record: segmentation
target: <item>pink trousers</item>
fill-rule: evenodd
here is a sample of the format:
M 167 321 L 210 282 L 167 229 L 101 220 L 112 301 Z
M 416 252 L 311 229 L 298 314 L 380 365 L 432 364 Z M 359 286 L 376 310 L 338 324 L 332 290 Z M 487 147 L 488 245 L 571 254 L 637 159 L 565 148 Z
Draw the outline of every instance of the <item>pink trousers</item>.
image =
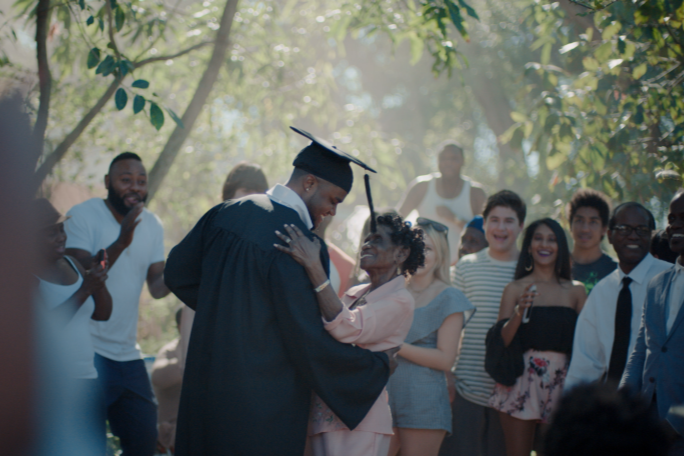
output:
M 314 456 L 387 456 L 389 450 L 391 435 L 360 431 L 341 430 L 337 431 L 320 433 L 309 437 L 307 443 L 307 454 Z

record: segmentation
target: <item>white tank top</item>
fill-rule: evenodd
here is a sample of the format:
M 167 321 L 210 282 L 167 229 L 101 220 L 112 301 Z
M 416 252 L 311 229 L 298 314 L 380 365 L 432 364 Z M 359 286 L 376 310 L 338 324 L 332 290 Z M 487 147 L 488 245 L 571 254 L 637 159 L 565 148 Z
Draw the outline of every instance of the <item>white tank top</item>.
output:
M 95 308 L 93 297 L 88 297 L 68 323 L 62 326 L 62 334 L 67 352 L 67 360 L 70 365 L 68 370 L 71 378 L 84 379 L 92 379 L 97 378 L 97 372 L 94 365 L 94 351 L 90 331 L 90 320 Z M 38 296 L 41 302 L 49 311 L 53 310 L 72 296 L 81 286 L 84 280 L 77 268 L 69 257 L 65 257 L 69 262 L 78 275 L 77 281 L 70 285 L 62 285 L 49 282 L 39 278 Z
M 437 193 L 436 186 L 436 178 L 441 175 L 435 172 L 427 182 L 428 187 L 425 195 L 417 210 L 420 216 L 434 220 L 444 224 L 449 227 L 449 233 L 448 238 L 451 255 L 451 263 L 455 262 L 458 256 L 458 249 L 460 244 L 461 228 L 453 224 L 438 216 L 436 209 L 437 206 L 446 206 L 459 219 L 468 223 L 474 216 L 472 210 L 470 198 L 471 182 L 467 177 L 462 176 L 463 186 L 458 196 L 454 198 L 443 198 Z

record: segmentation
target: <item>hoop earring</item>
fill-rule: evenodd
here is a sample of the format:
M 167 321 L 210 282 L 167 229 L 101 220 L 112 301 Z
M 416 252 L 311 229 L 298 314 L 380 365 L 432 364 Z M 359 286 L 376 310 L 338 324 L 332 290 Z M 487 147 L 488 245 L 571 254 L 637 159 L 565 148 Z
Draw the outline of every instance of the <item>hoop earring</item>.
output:
M 529 257 L 530 261 L 529 262 L 529 266 L 525 266 L 525 270 L 528 272 L 530 272 L 534 269 L 534 265 L 533 261 L 531 257 Z

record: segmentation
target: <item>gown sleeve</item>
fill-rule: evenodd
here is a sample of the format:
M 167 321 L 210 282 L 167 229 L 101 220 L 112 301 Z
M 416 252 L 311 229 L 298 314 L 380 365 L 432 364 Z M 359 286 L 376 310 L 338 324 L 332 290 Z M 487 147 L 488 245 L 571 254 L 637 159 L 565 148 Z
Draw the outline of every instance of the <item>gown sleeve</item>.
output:
M 522 345 L 516 334 L 509 346 L 505 346 L 501 333 L 502 328 L 508 320 L 507 318 L 496 323 L 488 332 L 486 337 L 485 370 L 497 383 L 506 386 L 513 386 L 524 371 L 524 353 Z
M 350 429 L 354 429 L 363 419 L 385 387 L 389 377 L 389 360 L 386 354 L 380 352 L 376 353 L 337 341 L 324 329 L 316 297 L 304 268 L 300 266 L 287 254 L 279 253 L 273 260 L 269 270 L 269 282 L 275 305 L 277 323 L 281 330 L 286 351 L 302 378 L 314 391 Z
M 170 251 L 164 270 L 164 281 L 168 288 L 186 305 L 195 310 L 197 305 L 200 281 L 202 274 L 203 247 L 206 233 L 211 227 L 211 222 L 220 205 L 205 214 L 183 240 Z

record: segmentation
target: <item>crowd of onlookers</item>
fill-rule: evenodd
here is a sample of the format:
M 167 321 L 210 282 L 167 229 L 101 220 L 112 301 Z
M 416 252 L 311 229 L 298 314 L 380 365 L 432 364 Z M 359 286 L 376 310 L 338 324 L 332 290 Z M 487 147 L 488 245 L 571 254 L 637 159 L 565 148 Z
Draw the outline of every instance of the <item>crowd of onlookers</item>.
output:
M 326 315 L 330 308 L 320 304 L 326 328 L 335 339 L 380 352 L 400 343 L 395 370 L 384 394 L 357 430 L 385 437 L 374 440 L 375 454 L 466 456 L 528 456 L 533 449 L 546 455 L 639 454 L 684 454 L 684 372 L 684 192 L 678 192 L 669 204 L 667 228 L 657 231 L 653 214 L 638 202 L 624 202 L 613 207 L 605 194 L 582 188 L 566 203 L 571 243 L 559 222 L 548 217 L 526 224 L 527 206 L 517 193 L 504 189 L 487 197 L 481 186 L 462 174 L 464 151 L 454 142 L 441 145 L 437 173 L 416 178 L 394 210 L 381 211 L 375 235 L 367 221 L 356 259 L 327 241 L 330 286 L 345 308 Z M 35 266 L 37 297 L 61 326 L 73 364 L 69 371 L 90 406 L 82 418 L 104 454 L 106 425 L 119 440 L 124 455 L 173 454 L 179 401 L 194 312 L 185 306 L 175 314 L 180 336 L 160 349 L 149 376 L 137 340 L 138 304 L 144 283 L 156 300 L 171 293 L 164 281 L 165 255 L 161 220 L 146 208 L 147 172 L 139 156 L 128 151 L 113 159 L 104 180 L 109 195 L 83 202 L 62 215 L 45 198 L 34 201 L 41 261 Z M 268 191 L 268 181 L 258 165 L 242 162 L 230 172 L 223 188 L 223 201 Z M 344 426 L 320 398 L 314 395 L 307 453 L 334 454 L 321 435 Z M 347 309 L 369 319 L 360 308 L 385 301 L 409 306 L 375 304 L 373 330 L 345 323 Z M 301 265 L 312 264 L 296 252 L 297 231 L 278 234 Z M 326 218 L 313 232 L 323 239 L 331 218 Z M 616 259 L 603 250 L 604 239 L 612 246 Z M 383 417 L 388 402 L 392 421 Z

